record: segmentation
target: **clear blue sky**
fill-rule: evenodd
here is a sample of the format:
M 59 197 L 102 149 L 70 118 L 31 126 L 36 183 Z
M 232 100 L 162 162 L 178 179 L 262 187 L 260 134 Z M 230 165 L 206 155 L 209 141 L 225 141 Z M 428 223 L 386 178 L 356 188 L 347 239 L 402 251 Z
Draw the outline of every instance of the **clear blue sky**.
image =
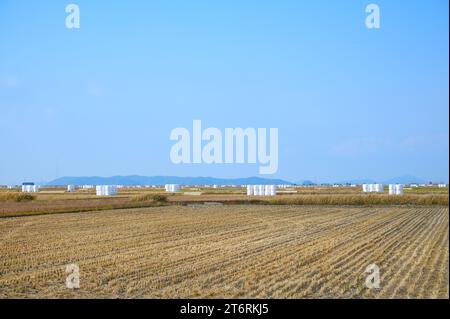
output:
M 291 180 L 336 181 L 359 178 L 387 179 L 398 175 L 411 174 L 427 180 L 448 181 L 449 150 L 448 33 L 448 0 L 397 1 L 373 1 L 381 7 L 381 29 L 371 31 L 365 27 L 365 6 L 372 1 L 205 1 L 73 1 L 81 8 L 81 27 L 78 31 L 65 29 L 65 7 L 70 1 L 50 1 L 0 0 L 0 184 L 20 183 L 23 179 L 41 181 L 63 176 L 160 175 L 233 177 L 256 176 L 259 165 L 177 165 L 170 163 L 169 152 L 173 144 L 168 137 L 174 127 L 191 127 L 193 119 L 201 119 L 203 125 L 220 128 L 231 127 L 279 127 L 279 170 L 275 177 Z

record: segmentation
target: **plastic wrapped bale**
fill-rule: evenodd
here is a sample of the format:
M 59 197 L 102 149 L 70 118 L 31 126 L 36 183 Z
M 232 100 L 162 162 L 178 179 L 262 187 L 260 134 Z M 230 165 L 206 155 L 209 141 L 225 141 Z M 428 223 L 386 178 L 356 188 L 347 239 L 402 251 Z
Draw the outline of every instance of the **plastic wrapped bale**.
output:
M 70 192 L 74 192 L 75 190 L 75 185 L 67 185 L 67 191 Z
M 276 185 L 270 185 L 270 196 L 275 196 L 276 194 L 276 187 L 277 189 Z
M 180 185 L 174 184 L 166 184 L 166 192 L 176 192 L 180 191 Z
M 404 193 L 404 189 L 403 185 L 399 184 L 395 185 L 395 195 L 402 195 Z
M 384 188 L 383 184 L 375 184 L 375 189 L 374 191 L 379 193 L 383 193 L 384 192 Z
M 258 186 L 259 190 L 258 189 L 259 196 L 264 196 L 265 194 L 265 187 L 264 185 L 260 185 Z
M 264 194 L 266 196 L 270 196 L 270 193 L 271 185 L 265 185 Z
M 247 185 L 247 196 L 253 196 L 254 194 L 253 190 L 253 186 L 251 185 Z
M 368 184 L 362 184 L 362 191 L 364 192 L 368 192 Z
M 395 184 L 389 184 L 389 195 L 393 195 L 397 194 L 395 192 Z

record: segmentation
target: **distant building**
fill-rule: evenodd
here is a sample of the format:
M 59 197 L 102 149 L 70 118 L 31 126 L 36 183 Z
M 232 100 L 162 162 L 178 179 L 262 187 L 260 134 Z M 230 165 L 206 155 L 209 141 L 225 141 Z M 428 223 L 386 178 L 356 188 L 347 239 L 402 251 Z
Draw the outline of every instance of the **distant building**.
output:
M 37 192 L 39 191 L 39 187 L 33 182 L 25 182 L 23 183 L 22 184 L 22 192 Z

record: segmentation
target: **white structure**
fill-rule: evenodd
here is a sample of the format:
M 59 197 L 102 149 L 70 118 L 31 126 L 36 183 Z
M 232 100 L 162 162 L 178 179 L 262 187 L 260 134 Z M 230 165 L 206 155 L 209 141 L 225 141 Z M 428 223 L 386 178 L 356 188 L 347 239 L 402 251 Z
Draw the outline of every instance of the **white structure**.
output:
M 74 192 L 75 190 L 75 185 L 67 185 L 67 191 L 70 192 Z
M 276 194 L 276 185 L 270 185 L 270 194 L 268 195 L 272 196 L 275 196 Z
M 22 192 L 34 193 L 39 191 L 39 186 L 35 185 L 22 185 Z
M 438 188 L 445 188 L 448 186 L 445 184 L 438 184 Z
M 264 196 L 265 194 L 265 185 L 259 185 L 258 188 L 259 188 L 258 192 L 259 196 Z
M 97 185 L 96 188 L 96 195 L 99 196 L 112 196 L 117 194 L 117 187 L 112 185 Z
M 247 196 L 275 196 L 277 187 L 276 185 L 247 185 Z
M 404 192 L 404 186 L 400 184 L 389 184 L 389 195 L 402 195 Z
M 176 184 L 166 184 L 165 187 L 166 192 L 179 192 L 180 190 L 180 185 Z
M 393 184 L 389 184 L 388 189 L 389 187 L 389 195 L 395 195 L 395 185 Z
M 384 191 L 384 185 L 382 184 L 363 184 L 362 187 L 362 191 L 365 192 L 372 192 L 383 193 Z
M 383 184 L 375 184 L 375 187 L 374 185 L 375 190 L 374 191 L 379 193 L 383 193 L 384 192 L 384 188 Z
M 395 185 L 395 195 L 402 195 L 404 192 L 404 186 L 400 184 L 396 184 L 398 185 Z

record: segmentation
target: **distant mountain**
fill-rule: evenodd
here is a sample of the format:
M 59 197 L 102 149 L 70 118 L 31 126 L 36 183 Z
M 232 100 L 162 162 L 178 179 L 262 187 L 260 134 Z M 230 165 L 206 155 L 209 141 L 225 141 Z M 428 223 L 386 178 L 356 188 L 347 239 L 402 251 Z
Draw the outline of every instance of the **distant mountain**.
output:
M 350 180 L 342 181 L 335 184 L 343 184 L 341 185 L 348 184 L 368 184 L 375 183 L 378 181 L 371 179 L 354 179 Z
M 370 178 L 364 179 L 354 179 L 341 182 L 337 183 L 338 184 L 363 184 L 367 183 L 368 184 L 373 183 L 394 184 L 408 184 L 415 183 L 419 184 L 426 183 L 424 180 L 411 175 L 403 175 L 386 180 L 382 180 L 368 179 Z
M 208 177 L 188 177 L 166 176 L 146 176 L 132 175 L 130 176 L 123 176 L 101 177 L 96 176 L 86 177 L 62 177 L 47 183 L 46 185 L 56 186 L 59 185 L 120 185 L 160 185 L 169 184 L 192 185 L 237 185 L 258 184 L 293 185 L 294 183 L 280 179 L 273 179 L 257 177 L 240 178 L 232 179 Z M 397 183 L 402 184 L 407 184 L 414 183 L 421 184 L 429 182 L 411 175 L 404 175 L 386 180 L 362 179 L 355 179 L 338 182 L 337 184 L 353 184 L 374 183 L 393 184 Z M 296 185 L 314 185 L 317 183 L 307 180 L 295 183 Z
M 207 177 L 188 177 L 166 176 L 144 176 L 132 175 L 130 176 L 123 176 L 101 177 L 96 176 L 88 177 L 62 177 L 47 183 L 48 186 L 69 185 L 160 185 L 169 184 L 192 185 L 236 185 L 259 184 L 282 184 L 291 185 L 291 182 L 279 179 L 273 179 L 254 177 L 230 179 Z
M 394 183 L 403 184 L 409 184 L 413 183 L 422 184 L 427 183 L 430 181 L 426 181 L 417 177 L 410 175 L 405 175 L 393 178 L 392 178 L 383 182 L 386 184 L 396 184 Z

